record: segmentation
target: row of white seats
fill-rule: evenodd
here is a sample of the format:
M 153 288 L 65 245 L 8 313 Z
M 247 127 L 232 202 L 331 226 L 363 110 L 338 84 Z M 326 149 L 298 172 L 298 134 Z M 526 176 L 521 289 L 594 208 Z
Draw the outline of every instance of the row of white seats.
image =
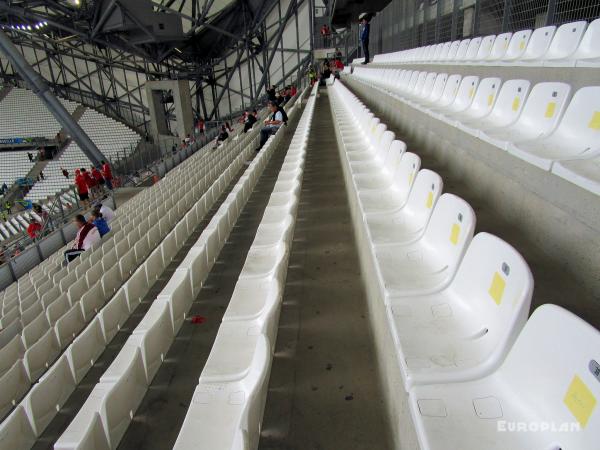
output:
M 119 443 L 180 328 L 195 297 L 209 273 L 263 170 L 280 139 L 281 133 L 277 133 L 265 146 L 260 154 L 255 158 L 211 220 L 186 258 L 180 265 L 131 335 L 117 357 L 105 372 L 81 409 L 55 445 L 54 449 L 115 449 Z M 245 152 L 239 155 L 234 165 L 236 170 L 221 177 L 226 186 L 255 149 L 249 145 Z
M 425 46 L 397 52 L 375 55 L 373 59 L 374 63 L 383 64 L 414 63 L 437 64 L 498 65 L 568 66 L 600 66 L 600 49 L 597 44 L 600 39 L 600 19 L 596 19 L 588 25 L 587 21 L 570 22 L 557 27 L 553 25 L 530 30 L 530 29 L 487 36 L 470 38 Z
M 0 155 L 0 185 L 5 184 L 10 188 L 17 179 L 26 177 L 35 164 L 34 162 L 30 162 L 27 155 L 28 151 L 26 150 L 20 150 L 16 151 L 3 151 Z
M 532 87 L 528 80 L 514 79 L 503 82 L 499 77 L 480 78 L 475 76 L 419 71 L 361 68 L 355 70 L 352 76 L 414 108 L 495 146 L 546 171 L 550 171 L 596 194 L 600 194 L 600 108 L 595 101 L 600 95 L 600 86 L 589 86 L 581 88 L 571 96 L 571 85 L 558 82 L 541 82 Z
M 420 157 L 405 151 L 406 147 L 342 83 L 336 83 L 330 90 L 345 177 L 363 263 L 374 276 L 368 281 L 377 291 L 375 302 L 382 303 L 395 353 L 421 450 L 448 449 L 480 450 L 483 441 L 487 449 L 526 448 L 564 448 L 593 449 L 599 437 L 600 416 L 595 409 L 595 399 L 600 392 L 590 361 L 600 358 L 600 333 L 574 315 L 554 305 L 543 305 L 527 320 L 533 288 L 533 277 L 521 255 L 507 243 L 489 233 L 479 233 L 474 238 L 475 214 L 466 201 L 449 193 L 441 194 L 443 182 L 439 174 L 420 167 Z M 548 426 L 537 433 L 498 433 L 499 422 L 543 424 L 577 423 L 580 431 L 576 433 L 560 433 Z
M 306 150 L 318 87 L 314 86 L 286 155 L 273 190 L 229 303 L 209 356 L 201 374 L 182 427 L 174 447 L 175 450 L 209 449 L 214 450 L 245 449 L 257 449 L 258 445 L 263 412 L 267 393 L 270 369 L 277 333 L 280 310 L 299 199 Z
M 146 220 L 141 222 L 131 222 L 131 227 L 119 242 L 101 246 L 97 250 L 85 252 L 77 268 L 92 265 L 81 273 L 76 269 L 60 280 L 60 289 L 65 290 L 41 314 L 50 321 L 56 305 L 62 305 L 68 310 L 44 336 L 51 336 L 46 340 L 39 339 L 22 354 L 26 369 L 34 367 L 42 373 L 59 354 L 63 343 L 67 345 L 91 318 L 91 323 L 77 337 L 58 360 L 30 391 L 21 403 L 24 408 L 19 412 L 13 412 L 0 428 L 7 430 L 6 435 L 11 439 L 30 441 L 33 435 L 20 436 L 13 427 L 17 416 L 25 412 L 31 424 L 34 436 L 39 436 L 53 415 L 47 416 L 48 411 L 56 411 L 66 399 L 71 391 L 68 382 L 61 398 L 48 395 L 48 389 L 55 393 L 57 380 L 48 380 L 66 357 L 73 374 L 73 383 L 78 382 L 95 360 L 167 265 L 190 232 L 189 227 L 195 227 L 226 186 L 226 178 L 220 178 L 200 202 L 195 203 L 206 180 L 194 178 L 194 174 L 201 171 L 190 165 L 189 171 L 182 171 L 179 177 L 171 177 L 170 184 L 174 192 L 168 193 L 173 209 L 162 219 L 141 207 L 142 212 L 146 214 Z M 19 366 L 20 359 L 3 377 L 14 383 L 2 389 L 7 401 L 13 398 L 13 404 L 19 394 L 27 390 L 34 377 L 27 376 L 17 390 L 14 366 Z M 119 271 L 128 271 L 131 276 L 127 282 L 104 308 L 105 300 L 113 296 L 106 294 L 107 289 L 114 294 L 119 287 Z M 86 293 L 84 286 L 92 273 L 100 275 L 105 270 L 109 271 Z M 225 162 L 231 160 L 240 153 L 225 148 L 210 156 L 222 155 Z M 5 361 L 10 356 L 20 357 L 16 338 L 7 349 Z M 121 247 L 125 253 L 116 264 L 110 265 L 108 259 L 114 261 L 113 252 Z M 253 149 L 257 139 L 256 132 L 247 142 L 245 156 Z M 238 155 L 236 167 L 230 166 L 225 173 L 231 178 L 243 161 Z M 39 327 L 43 328 L 43 320 L 39 319 L 39 323 L 33 321 L 30 325 L 32 334 L 38 335 Z M 45 304 L 47 295 L 56 296 L 58 288 L 42 297 L 41 303 Z M 209 167 L 212 174 L 218 175 L 218 166 Z M 120 245 L 130 240 L 135 246 Z M 72 283 L 63 282 L 68 277 L 76 281 Z M 38 423 L 41 414 L 46 421 Z M 66 333 L 59 324 L 63 320 Z M 98 261 L 92 261 L 97 255 L 101 255 Z M 145 263 L 134 269 L 148 256 Z M 103 289 L 106 296 L 98 295 Z M 53 332 L 58 336 L 54 341 Z M 103 256 L 101 249 L 107 250 Z M 70 306 L 78 298 L 82 299 Z

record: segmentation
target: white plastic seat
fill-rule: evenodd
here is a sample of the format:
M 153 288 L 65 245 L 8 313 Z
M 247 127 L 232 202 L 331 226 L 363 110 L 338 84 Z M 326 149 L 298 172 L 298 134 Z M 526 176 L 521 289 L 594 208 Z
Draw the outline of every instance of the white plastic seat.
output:
M 496 39 L 496 35 L 489 35 L 482 38 L 479 45 L 477 49 L 477 53 L 469 59 L 476 61 L 483 61 L 487 59 L 490 55 Z
M 576 60 L 576 66 L 592 66 L 600 64 L 600 47 L 596 44 L 600 38 L 600 19 L 596 19 L 588 25 L 587 29 L 576 51 L 572 56 L 572 60 Z
M 511 36 L 509 41 L 507 47 L 505 47 L 505 52 L 501 57 L 502 60 L 507 61 L 514 61 L 522 57 L 526 50 L 530 39 L 532 34 L 532 30 L 527 29 L 516 32 Z
M 127 299 L 125 289 L 121 288 L 117 293 L 106 305 L 100 312 L 98 316 L 103 334 L 104 340 L 108 345 L 111 341 L 129 317 L 129 310 L 127 304 Z
M 62 356 L 49 370 L 31 390 L 24 400 L 25 408 L 27 415 L 30 420 L 34 434 L 39 437 L 47 426 L 67 400 L 76 387 L 76 383 L 73 377 L 66 357 Z
M 467 54 L 471 41 L 470 37 L 461 41 L 456 53 L 456 54 L 453 59 L 456 61 L 462 61 L 466 59 Z
M 471 61 L 476 59 L 478 54 L 479 49 L 482 43 L 482 37 L 471 38 L 468 47 L 463 57 L 458 59 L 465 61 Z
M 66 354 L 73 377 L 76 383 L 79 383 L 105 349 L 106 344 L 99 319 L 97 318 L 92 321 L 67 349 Z
M 406 150 L 406 143 L 396 140 L 387 140 L 382 146 L 387 145 L 389 149 L 385 158 L 378 158 L 362 170 L 358 171 L 362 166 L 351 166 L 352 173 L 359 172 L 352 175 L 353 181 L 357 190 L 362 191 L 364 190 L 369 191 L 374 189 L 379 190 L 393 188 L 398 178 L 398 171 L 402 169 L 401 164 L 402 157 Z M 390 139 L 394 135 L 390 132 Z
M 31 386 L 31 382 L 22 360 L 18 360 L 13 363 L 11 368 L 4 373 L 0 378 L 0 417 L 4 417 L 30 388 Z M 0 440 L 0 444 L 2 444 L 2 440 Z
M 484 134 L 480 134 L 480 138 L 507 151 L 509 143 L 517 143 L 529 141 L 537 141 L 549 135 L 556 127 L 566 106 L 571 89 L 570 85 L 563 83 L 550 82 L 548 83 L 539 83 L 534 86 L 517 120 L 509 126 L 486 130 Z
M 549 61 L 561 60 L 566 59 L 572 56 L 578 48 L 587 26 L 587 21 L 580 21 L 563 24 L 558 28 L 547 51 L 544 56 L 544 60 Z
M 446 287 L 452 279 L 463 255 L 473 235 L 475 224 L 475 214 L 469 204 L 455 195 L 446 193 L 439 198 L 423 235 L 416 241 L 404 244 L 384 244 L 375 246 L 375 252 L 380 280 L 385 288 L 386 304 L 392 297 L 426 294 L 436 292 Z
M 451 43 L 448 52 L 445 59 L 447 61 L 454 61 L 458 52 L 459 48 L 461 44 L 461 41 L 457 40 L 452 42 Z
M 590 362 L 600 361 L 600 333 L 581 319 L 558 306 L 545 304 L 537 309 L 526 324 L 500 367 L 487 377 L 467 382 L 418 386 L 411 389 L 409 397 L 411 414 L 416 428 L 420 448 L 424 450 L 444 450 L 449 449 L 480 450 L 483 441 L 487 450 L 528 449 L 594 449 L 600 437 L 600 417 L 596 398 L 600 398 L 600 385 L 593 372 L 598 365 Z
M 447 114 L 445 119 L 452 122 L 455 121 L 473 121 L 478 120 L 488 115 L 492 111 L 501 83 L 501 78 L 491 77 L 482 79 L 479 84 L 476 91 L 472 102 L 467 109 L 457 112 L 452 112 Z
M 63 350 L 77 335 L 85 326 L 85 321 L 80 303 L 76 303 L 61 317 L 56 322 L 54 326 L 55 331 L 59 344 Z
M 32 448 L 36 441 L 36 437 L 23 406 L 17 405 L 10 415 L 0 424 L 0 442 L 5 448 L 10 449 Z
M 577 160 L 563 161 L 558 162 L 553 165 L 552 172 L 564 179 L 572 183 L 597 195 L 600 195 L 600 155 L 593 158 Z
M 472 102 L 479 80 L 479 76 L 468 76 L 463 77 L 457 90 L 454 99 L 451 104 L 432 108 L 428 111 L 433 117 L 441 118 L 445 114 L 449 114 L 461 112 L 467 109 Z
M 529 62 L 539 60 L 543 58 L 549 48 L 557 27 L 552 25 L 535 29 L 532 33 L 524 53 L 520 56 L 519 61 L 522 62 Z
M 37 342 L 27 349 L 23 357 L 25 368 L 32 383 L 35 381 L 41 376 L 57 357 L 60 354 L 61 348 L 55 334 L 54 329 L 49 329 L 44 335 L 37 340 Z
M 206 383 L 200 382 L 195 391 L 187 414 L 173 450 L 190 450 L 198 448 L 198 436 L 202 435 L 203 445 L 212 450 L 230 450 L 235 440 L 239 440 L 240 431 L 246 431 L 248 436 L 249 448 L 257 448 L 264 405 L 264 400 L 270 368 L 270 345 L 266 337 L 261 336 L 257 342 L 252 361 L 251 368 L 244 378 L 226 383 Z
M 178 268 L 171 277 L 168 283 L 159 294 L 157 298 L 166 302 L 169 306 L 173 330 L 173 335 L 176 335 L 179 330 L 194 299 L 192 296 L 189 269 Z
M 594 103 L 595 99 L 600 98 L 600 87 L 595 86 L 581 88 L 577 91 L 566 109 L 565 113 L 554 132 L 544 139 L 526 142 L 519 144 L 513 144 L 508 147 L 510 153 L 535 165 L 545 170 L 551 170 L 553 163 L 558 160 L 587 159 L 591 157 L 600 155 L 600 108 Z
M 529 92 L 530 82 L 527 80 L 520 80 L 516 79 L 507 81 L 502 84 L 495 103 L 490 114 L 480 119 L 464 120 L 459 127 L 477 136 L 489 129 L 495 129 L 509 126 L 517 120 L 522 110 Z
M 266 247 L 251 247 L 247 255 L 243 269 L 240 274 L 240 278 L 273 278 L 277 277 L 280 268 L 287 255 L 288 251 L 286 244 L 280 241 L 277 245 Z
M 407 391 L 414 385 L 466 381 L 486 376 L 499 366 L 527 319 L 533 288 L 533 278 L 526 263 L 516 250 L 500 239 L 488 233 L 480 233 L 473 238 L 458 269 L 455 277 L 446 289 L 430 295 L 392 299 L 387 310 L 388 321 L 395 343 L 404 386 Z
M 387 188 L 381 189 L 370 189 L 359 192 L 359 198 L 363 207 L 363 212 L 367 214 L 391 212 L 403 207 L 405 204 L 413 184 L 415 178 L 420 168 L 421 162 L 420 158 L 416 154 L 408 152 L 404 152 L 394 176 L 394 183 Z
M 426 227 L 436 202 L 441 194 L 443 186 L 442 178 L 435 172 L 422 168 L 418 173 L 405 205 L 399 210 L 392 213 L 374 214 L 368 215 L 366 220 L 371 242 L 376 245 L 390 243 L 403 243 L 410 242 L 420 237 Z
M 453 103 L 456 97 L 460 84 L 461 84 L 462 76 L 458 74 L 455 74 L 448 77 L 445 84 L 441 95 L 435 103 L 430 103 L 432 108 L 443 108 L 447 107 Z

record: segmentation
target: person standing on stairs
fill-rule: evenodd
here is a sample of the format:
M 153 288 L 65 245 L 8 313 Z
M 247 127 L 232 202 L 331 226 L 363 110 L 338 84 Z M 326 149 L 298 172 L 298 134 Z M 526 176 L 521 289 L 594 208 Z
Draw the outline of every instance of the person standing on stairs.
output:
M 369 63 L 370 56 L 369 53 L 369 40 L 370 30 L 369 17 L 367 13 L 363 13 L 360 17 L 362 29 L 361 27 L 360 38 L 362 45 L 364 56 L 364 60 L 361 64 L 365 65 Z

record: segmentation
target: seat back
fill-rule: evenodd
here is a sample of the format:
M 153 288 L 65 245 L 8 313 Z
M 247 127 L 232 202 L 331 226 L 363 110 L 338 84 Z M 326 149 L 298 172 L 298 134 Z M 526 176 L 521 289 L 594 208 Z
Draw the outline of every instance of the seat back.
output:
M 459 59 L 463 60 L 473 60 L 477 57 L 478 51 L 482 42 L 482 37 L 477 37 L 470 40 L 467 50 L 465 54 L 462 58 Z
M 4 420 L 0 426 L 0 442 L 8 449 L 29 448 L 33 447 L 37 439 L 26 413 L 25 408 L 21 405 L 17 405 L 11 414 Z
M 456 60 L 456 56 L 458 52 L 461 42 L 462 41 L 456 40 L 451 43 L 449 51 L 446 60 L 453 61 L 451 60 Z
M 478 47 L 477 52 L 471 59 L 478 61 L 482 61 L 486 59 L 490 56 L 494 43 L 496 39 L 496 35 L 489 35 L 482 38 Z
M 513 79 L 503 83 L 498 94 L 496 102 L 490 114 L 486 120 L 486 124 L 500 127 L 509 125 L 515 122 L 518 118 L 523 108 L 530 86 L 530 80 L 525 80 Z
M 557 27 L 552 25 L 535 29 L 532 34 L 526 49 L 522 56 L 519 59 L 523 61 L 527 61 L 541 59 L 545 55 L 549 48 Z
M 391 142 L 385 163 L 384 170 L 389 174 L 395 179 L 396 173 L 400 165 L 401 160 L 403 155 L 406 150 L 406 144 L 399 140 L 394 140 Z
M 445 42 L 443 45 L 439 55 L 438 58 L 439 61 L 444 61 L 448 59 L 448 55 L 452 44 L 451 42 Z
M 597 44 L 600 40 L 600 19 L 596 19 L 588 25 L 586 30 L 576 51 L 573 55 L 573 59 L 595 59 L 600 58 L 600 48 Z
M 442 95 L 444 91 L 445 86 L 448 79 L 448 74 L 444 73 L 436 74 L 435 82 L 430 90 L 430 95 L 425 99 L 429 102 L 434 103 L 439 100 Z
M 455 99 L 458 92 L 459 87 L 461 83 L 462 76 L 458 74 L 452 74 L 447 80 L 445 84 L 444 89 L 441 96 L 436 104 L 439 106 L 446 106 L 451 104 Z
M 431 61 L 438 61 L 443 50 L 444 46 L 444 44 L 442 43 L 435 45 L 435 49 L 432 55 Z
M 600 332 L 577 316 L 558 306 L 546 303 L 535 310 L 521 332 L 503 364 L 498 371 L 498 377 L 504 381 L 520 404 L 527 406 L 541 423 L 564 424 L 570 427 L 567 432 L 546 432 L 545 437 L 536 439 L 540 448 L 557 449 L 576 449 L 595 448 L 600 437 L 600 419 L 598 399 L 600 399 L 600 384 L 597 379 L 600 374 Z
M 424 229 L 428 222 L 437 201 L 443 190 L 443 183 L 442 179 L 437 173 L 427 169 L 421 169 L 417 175 L 406 204 L 403 210 L 410 214 L 411 221 Z
M 247 375 L 240 382 L 242 390 L 246 393 L 247 400 L 245 405 L 244 412 L 242 416 L 246 418 L 246 426 L 250 443 L 250 448 L 258 448 L 260 430 L 266 397 L 271 363 L 271 347 L 267 337 L 261 334 L 257 340 L 250 368 Z
M 466 57 L 471 41 L 472 40 L 468 38 L 461 41 L 456 53 L 454 60 L 461 61 L 466 59 Z
M 395 138 L 395 134 L 390 131 L 385 131 L 382 135 L 376 148 L 376 156 L 381 162 L 385 161 L 390 150 L 390 147 Z
M 472 103 L 468 111 L 474 113 L 479 117 L 486 115 L 492 110 L 495 101 L 501 84 L 500 78 L 492 77 L 488 78 L 484 78 L 479 84 Z
M 532 34 L 532 30 L 522 30 L 514 33 L 511 38 L 505 53 L 501 59 L 506 60 L 515 60 L 521 57 L 525 52 Z
M 420 157 L 414 153 L 408 152 L 404 152 L 394 178 L 394 185 L 398 191 L 399 196 L 403 204 L 406 200 L 411 190 L 415 178 L 420 168 L 421 162 Z
M 571 89 L 569 84 L 563 83 L 549 82 L 551 83 L 539 83 L 534 86 L 523 108 L 523 110 L 517 121 L 517 126 L 527 128 L 533 127 L 540 137 L 546 136 L 555 128 L 559 121 L 566 106 L 568 97 Z
M 476 318 L 472 328 L 468 330 L 466 338 L 478 339 L 485 348 L 484 352 L 495 367 L 500 364 L 527 320 L 534 286 L 533 277 L 526 262 L 517 250 L 501 239 L 491 234 L 483 232 L 476 235 L 471 242 L 459 267 L 456 275 L 449 288 L 462 302 L 461 306 Z
M 427 72 L 423 71 L 424 72 L 420 72 L 416 82 L 410 93 L 411 95 L 415 96 L 419 96 L 425 84 L 428 74 Z
M 557 29 L 553 39 L 544 57 L 547 60 L 556 60 L 568 58 L 575 53 L 581 41 L 587 27 L 587 21 L 579 21 L 563 24 Z
M 413 92 L 414 88 L 418 81 L 419 77 L 420 77 L 422 72 L 418 71 L 413 71 L 410 78 L 405 86 L 403 90 L 405 93 L 409 93 Z
M 449 273 L 454 273 L 456 267 L 459 263 L 473 235 L 476 219 L 474 211 L 466 201 L 455 195 L 446 192 L 440 197 L 435 206 L 423 238 L 425 245 L 435 249 L 439 260 L 444 262 Z
M 600 151 L 600 108 L 596 100 L 600 98 L 600 86 L 588 86 L 580 89 L 575 93 L 568 106 L 563 117 L 560 122 L 556 131 L 566 141 L 570 142 L 573 146 L 581 149 L 581 154 Z
M 368 135 L 370 143 L 375 149 L 377 149 L 383 135 L 386 131 L 387 129 L 387 125 L 382 123 L 379 123 L 375 128 L 371 128 L 370 132 Z
M 429 72 L 431 73 L 428 73 L 423 85 L 419 92 L 415 94 L 420 98 L 425 98 L 431 95 L 431 93 L 437 77 L 437 73 L 433 72 Z
M 469 107 L 473 100 L 474 95 L 476 91 L 479 80 L 479 76 L 465 76 L 462 80 L 453 103 L 450 106 L 451 109 L 455 111 L 460 111 L 464 110 Z

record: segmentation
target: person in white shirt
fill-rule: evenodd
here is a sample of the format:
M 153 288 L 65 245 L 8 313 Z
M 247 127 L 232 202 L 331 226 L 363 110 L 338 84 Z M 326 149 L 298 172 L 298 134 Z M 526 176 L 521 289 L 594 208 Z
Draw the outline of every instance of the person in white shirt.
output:
M 72 248 L 64 252 L 65 260 L 68 263 L 75 259 L 82 253 L 90 248 L 101 239 L 100 235 L 96 227 L 92 224 L 87 222 L 83 215 L 80 214 L 75 217 L 74 222 L 78 229 Z
M 260 151 L 271 135 L 276 133 L 281 126 L 284 122 L 284 116 L 282 111 L 278 105 L 274 102 L 270 101 L 269 103 L 269 107 L 271 111 L 271 115 L 264 121 L 265 125 L 261 130 L 261 134 L 260 145 L 256 151 Z
M 101 213 L 103 218 L 105 219 L 107 223 L 111 223 L 115 216 L 115 215 L 114 211 L 110 208 L 100 203 L 96 205 L 94 209 Z

